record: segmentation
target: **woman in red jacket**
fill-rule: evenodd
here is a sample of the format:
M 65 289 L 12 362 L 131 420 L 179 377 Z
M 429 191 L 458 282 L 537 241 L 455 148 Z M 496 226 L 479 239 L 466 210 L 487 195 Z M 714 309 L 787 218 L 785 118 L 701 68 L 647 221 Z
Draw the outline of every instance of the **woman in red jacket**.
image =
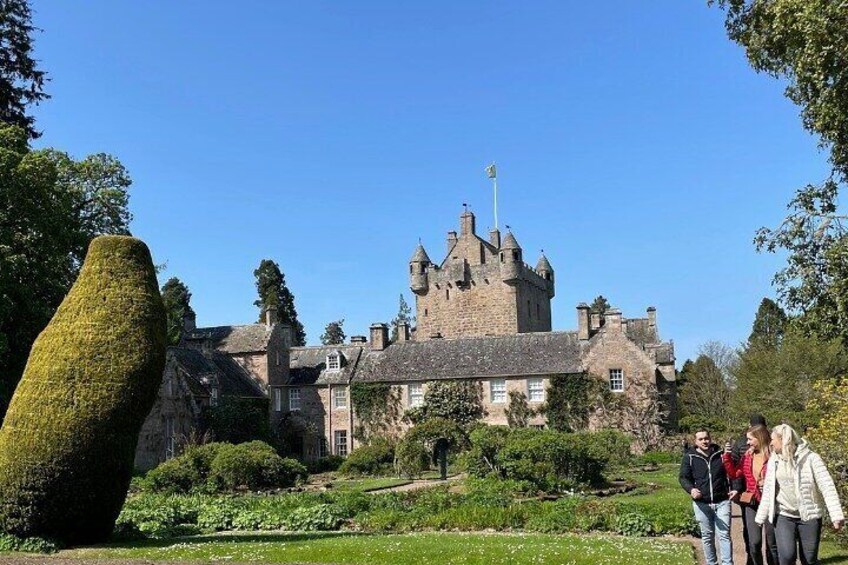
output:
M 755 522 L 756 513 L 762 496 L 762 487 L 766 472 L 766 466 L 770 453 L 770 436 L 768 428 L 763 425 L 756 425 L 749 428 L 746 435 L 748 448 L 739 461 L 738 465 L 734 464 L 731 454 L 727 451 L 723 454 L 723 462 L 729 479 L 745 479 L 745 490 L 740 496 L 738 501 L 743 507 L 743 516 L 748 542 L 746 549 L 749 557 L 748 562 L 757 565 L 774 565 L 778 564 L 776 536 L 773 527 L 768 521 L 762 527 Z M 765 530 L 766 552 L 763 560 L 763 530 Z

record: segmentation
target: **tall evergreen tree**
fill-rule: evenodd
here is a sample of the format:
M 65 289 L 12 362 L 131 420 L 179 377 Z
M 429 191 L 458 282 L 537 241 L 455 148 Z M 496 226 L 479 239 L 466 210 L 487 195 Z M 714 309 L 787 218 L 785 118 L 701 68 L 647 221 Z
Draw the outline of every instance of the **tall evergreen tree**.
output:
M 391 322 L 392 329 L 391 330 L 391 342 L 397 341 L 398 335 L 397 325 L 400 323 L 405 323 L 411 326 L 414 322 L 414 317 L 412 314 L 412 310 L 401 293 L 399 296 L 399 307 L 397 315 Z
M 783 339 L 788 321 L 786 313 L 779 305 L 769 298 L 764 298 L 761 302 L 754 321 L 752 331 L 748 339 L 749 346 L 762 346 L 772 348 L 777 347 Z
M 184 325 L 184 319 L 186 314 L 194 315 L 194 312 L 190 305 L 191 294 L 187 286 L 176 277 L 172 277 L 162 286 L 161 291 L 162 297 L 166 312 L 167 328 L 167 336 L 169 345 L 177 345 L 181 337 Z
M 344 319 L 340 319 L 335 321 L 329 322 L 325 328 L 325 332 L 320 337 L 322 345 L 340 345 L 345 342 L 346 336 L 343 327 Z
M 256 279 L 256 286 L 259 297 L 254 303 L 260 310 L 259 322 L 262 322 L 265 309 L 269 306 L 276 306 L 280 323 L 289 325 L 292 329 L 293 345 L 302 347 L 306 342 L 306 337 L 304 327 L 298 320 L 293 295 L 286 285 L 284 275 L 276 262 L 270 259 L 263 259 L 258 268 L 253 272 Z
M 34 118 L 27 113 L 28 106 L 35 104 L 50 97 L 43 90 L 44 83 L 47 79 L 43 71 L 39 70 L 36 61 L 33 57 L 33 33 L 39 30 L 32 25 L 32 13 L 28 0 L 0 0 L 0 121 L 22 127 L 32 139 L 40 135 L 34 128 Z
M 603 315 L 610 307 L 608 300 L 602 295 L 598 295 L 594 300 L 590 306 L 590 311 L 593 313 L 597 313 Z

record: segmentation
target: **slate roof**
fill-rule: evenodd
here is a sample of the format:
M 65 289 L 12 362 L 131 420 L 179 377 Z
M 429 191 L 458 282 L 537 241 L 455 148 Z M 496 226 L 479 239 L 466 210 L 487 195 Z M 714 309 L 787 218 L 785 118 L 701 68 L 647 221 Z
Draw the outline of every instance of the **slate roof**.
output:
M 265 324 L 249 324 L 251 325 L 223 326 L 198 328 L 185 335 L 183 339 L 190 342 L 204 341 L 209 340 L 213 348 L 223 352 L 233 354 L 259 352 L 267 351 L 268 343 L 273 329 Z
M 419 381 L 458 378 L 482 378 L 504 376 L 564 374 L 579 373 L 583 371 L 580 357 L 581 345 L 576 332 L 546 332 L 510 335 L 395 343 L 381 352 L 367 352 L 360 361 L 356 370 L 356 381 Z
M 410 261 L 411 262 L 420 262 L 431 263 L 430 259 L 425 250 L 422 244 L 419 243 Z
M 339 345 L 314 347 L 293 347 L 290 351 L 290 376 L 287 384 L 296 385 L 347 383 L 354 374 L 367 344 L 358 345 L 343 344 Z M 326 359 L 329 354 L 336 351 L 342 354 L 341 366 L 339 370 L 330 371 L 326 370 Z
M 501 245 L 501 249 L 520 249 L 520 246 L 511 231 L 509 231 L 504 238 Z
M 189 377 L 188 382 L 193 394 L 200 396 L 209 396 L 208 381 L 213 378 L 219 383 L 221 396 L 230 396 L 264 398 L 265 395 L 259 386 L 244 369 L 227 355 L 216 351 L 210 352 L 208 356 L 196 349 L 181 347 L 169 347 L 168 352 Z

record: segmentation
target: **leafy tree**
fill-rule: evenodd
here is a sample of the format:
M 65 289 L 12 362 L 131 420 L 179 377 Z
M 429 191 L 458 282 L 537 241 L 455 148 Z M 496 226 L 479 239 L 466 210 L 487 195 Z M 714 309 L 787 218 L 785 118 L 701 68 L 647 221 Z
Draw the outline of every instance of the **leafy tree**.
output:
M 165 306 L 167 321 L 167 333 L 169 345 L 177 345 L 181 338 L 186 314 L 194 315 L 194 312 L 190 305 L 191 294 L 187 286 L 176 277 L 172 277 L 162 286 L 161 291 L 163 302 Z
M 27 0 L 0 0 L 0 120 L 5 123 L 16 125 L 25 130 L 30 138 L 35 138 L 40 135 L 34 128 L 34 118 L 26 113 L 29 106 L 50 98 L 42 89 L 46 80 L 44 72 L 38 69 L 36 61 L 33 57 L 33 33 L 39 30 L 32 25 L 32 12 Z
M 247 399 L 232 397 L 224 397 L 218 405 L 206 407 L 203 412 L 202 416 L 205 429 L 211 432 L 215 441 L 236 444 L 257 440 L 267 442 L 271 441 L 271 430 L 268 415 L 269 408 L 267 399 Z
M 403 294 L 399 294 L 399 309 L 397 315 L 391 322 L 391 341 L 393 342 L 397 341 L 398 335 L 397 327 L 399 323 L 405 323 L 411 326 L 414 322 L 414 317 L 412 314 L 412 310 L 404 298 Z
M 77 276 L 89 242 L 99 233 L 126 234 L 131 217 L 127 209 L 130 178 L 119 161 L 106 155 L 97 155 L 78 161 L 56 150 L 33 150 L 29 147 L 26 130 L 16 126 L 0 124 L 0 225 L 0 417 L 4 413 L 7 402 L 23 371 L 27 356 L 37 335 L 46 325 Z
M 799 189 L 789 205 L 789 214 L 777 229 L 761 228 L 755 239 L 758 250 L 787 252 L 787 265 L 773 277 L 780 300 L 793 313 L 803 313 L 795 322 L 804 332 L 828 340 L 837 336 L 848 344 L 848 316 L 844 307 L 848 305 L 848 289 L 845 282 L 848 271 L 848 240 L 843 223 L 847 216 L 837 213 L 836 196 L 848 179 L 848 28 L 845 24 L 845 4 L 828 0 L 707 0 L 726 11 L 726 27 L 729 37 L 745 49 L 749 61 L 754 70 L 786 81 L 785 95 L 800 107 L 803 128 L 819 138 L 820 146 L 828 151 L 832 172 L 822 183 L 812 183 Z
M 779 305 L 769 298 L 764 298 L 759 307 L 753 325 L 752 332 L 748 339 L 748 344 L 752 346 L 777 347 L 781 342 L 787 326 L 788 320 L 786 313 Z
M 741 352 L 738 366 L 735 370 L 736 388 L 730 399 L 731 416 L 738 422 L 745 422 L 751 413 L 762 413 L 769 422 L 778 423 L 782 421 L 790 422 L 801 429 L 807 425 L 815 424 L 818 417 L 815 413 L 805 411 L 805 407 L 810 399 L 815 383 L 848 372 L 848 357 L 840 340 L 826 341 L 814 336 L 808 336 L 796 328 L 791 328 L 778 347 L 747 347 Z
M 269 259 L 263 259 L 258 268 L 253 272 L 256 279 L 256 286 L 259 297 L 254 303 L 260 310 L 259 322 L 263 321 L 262 317 L 267 306 L 276 306 L 278 310 L 279 321 L 292 327 L 293 345 L 302 347 L 306 342 L 306 335 L 302 324 L 298 321 L 292 292 L 287 288 L 284 276 L 277 263 Z
M 729 404 L 737 359 L 735 352 L 726 346 L 717 342 L 709 342 L 699 348 L 699 354 L 695 361 L 685 363 L 681 372 L 682 382 L 678 384 L 678 400 L 682 419 L 689 417 L 725 422 L 729 420 Z
M 326 325 L 324 333 L 320 337 L 322 345 L 339 345 L 345 343 L 346 336 L 343 327 L 344 319 L 340 319 L 335 321 L 330 322 Z
M 593 313 L 597 313 L 603 315 L 610 307 L 608 300 L 602 295 L 598 295 L 594 300 L 590 306 L 590 311 Z
M 482 384 L 474 381 L 435 381 L 428 383 L 424 398 L 424 405 L 418 409 L 409 410 L 408 417 L 417 425 L 433 418 L 439 418 L 451 421 L 462 427 L 467 427 L 479 420 L 486 415 L 482 401 Z
M 509 428 L 527 428 L 530 419 L 536 415 L 536 411 L 529 406 L 527 395 L 522 392 L 513 390 L 509 392 L 509 402 L 505 412 Z

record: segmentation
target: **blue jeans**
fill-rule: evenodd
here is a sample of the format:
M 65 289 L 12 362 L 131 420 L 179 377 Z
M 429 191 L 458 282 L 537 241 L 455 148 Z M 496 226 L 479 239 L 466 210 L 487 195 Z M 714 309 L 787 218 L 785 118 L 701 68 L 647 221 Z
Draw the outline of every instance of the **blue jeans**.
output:
M 715 542 L 717 536 L 723 565 L 733 565 L 732 554 L 732 546 L 730 533 L 731 507 L 730 501 L 725 501 L 713 504 L 700 501 L 693 501 L 695 517 L 699 523 L 701 533 L 701 537 L 707 565 L 718 565 Z

